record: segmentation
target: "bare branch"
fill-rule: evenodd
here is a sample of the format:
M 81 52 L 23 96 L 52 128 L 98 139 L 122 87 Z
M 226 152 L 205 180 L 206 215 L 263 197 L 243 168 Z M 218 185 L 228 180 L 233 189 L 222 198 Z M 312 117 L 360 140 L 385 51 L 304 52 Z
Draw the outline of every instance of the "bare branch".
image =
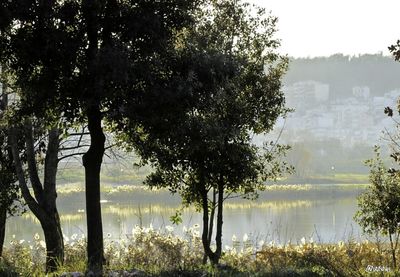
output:
M 284 119 L 284 123 L 281 129 L 277 138 L 274 143 L 272 148 L 268 151 L 268 155 L 269 154 L 273 153 L 273 151 L 278 143 L 280 139 L 284 129 L 286 125 L 286 116 Z
M 396 146 L 400 148 L 400 144 L 396 141 L 387 129 L 386 127 L 385 129 L 386 133 L 389 137 L 391 142 L 395 144 Z
M 81 137 L 85 135 L 90 135 L 90 133 L 88 132 L 81 132 L 77 133 L 68 133 L 68 137 L 73 136 L 81 136 Z M 83 128 L 85 128 L 84 126 Z
M 90 147 L 90 144 L 81 144 L 83 145 L 79 145 L 71 147 L 63 147 L 58 150 L 62 151 L 68 151 L 78 149 L 84 147 Z
M 73 153 L 63 156 L 59 158 L 58 157 L 58 162 L 59 162 L 67 158 L 71 157 L 75 157 L 81 155 L 83 155 L 87 152 L 75 152 L 77 153 Z

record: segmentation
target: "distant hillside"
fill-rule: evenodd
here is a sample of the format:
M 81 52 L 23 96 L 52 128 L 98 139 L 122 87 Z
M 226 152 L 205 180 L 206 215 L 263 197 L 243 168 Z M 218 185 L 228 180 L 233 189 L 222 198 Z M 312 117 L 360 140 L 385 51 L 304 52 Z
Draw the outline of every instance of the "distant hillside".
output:
M 330 86 L 330 94 L 332 98 L 337 98 L 346 97 L 351 94 L 353 86 L 368 86 L 372 96 L 377 96 L 389 91 L 400 87 L 400 63 L 396 61 L 391 57 L 378 54 L 374 55 L 349 56 L 345 56 L 341 54 L 337 54 L 329 57 L 291 59 L 288 72 L 284 80 L 285 84 L 289 85 L 300 81 L 313 80 L 329 84 Z

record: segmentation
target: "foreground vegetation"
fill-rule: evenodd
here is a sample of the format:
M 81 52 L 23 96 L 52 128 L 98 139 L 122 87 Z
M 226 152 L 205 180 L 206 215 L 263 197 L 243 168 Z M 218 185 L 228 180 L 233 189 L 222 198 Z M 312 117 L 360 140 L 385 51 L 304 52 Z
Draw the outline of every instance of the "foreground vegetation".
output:
M 110 235 L 106 240 L 105 249 L 106 263 L 105 270 L 108 276 L 209 276 L 213 275 L 222 276 L 383 276 L 396 276 L 397 272 L 391 264 L 391 257 L 385 242 L 374 243 L 366 241 L 358 242 L 351 240 L 334 244 L 320 244 L 303 239 L 297 244 L 276 245 L 272 242 L 267 242 L 253 239 L 245 235 L 242 239 L 232 238 L 231 246 L 225 246 L 220 266 L 213 268 L 209 265 L 202 264 L 204 254 L 199 231 L 199 226 L 195 225 L 191 228 L 185 230 L 185 237 L 175 237 L 172 227 L 168 227 L 164 230 L 155 230 L 151 227 L 147 228 L 134 227 L 131 235 L 125 239 L 115 242 Z M 0 265 L 0 276 L 45 276 L 43 272 L 45 264 L 45 242 L 36 234 L 31 242 L 13 240 L 6 247 L 4 255 Z M 65 263 L 54 276 L 67 272 L 84 272 L 86 267 L 86 239 L 82 236 L 74 235 L 69 238 L 65 238 Z

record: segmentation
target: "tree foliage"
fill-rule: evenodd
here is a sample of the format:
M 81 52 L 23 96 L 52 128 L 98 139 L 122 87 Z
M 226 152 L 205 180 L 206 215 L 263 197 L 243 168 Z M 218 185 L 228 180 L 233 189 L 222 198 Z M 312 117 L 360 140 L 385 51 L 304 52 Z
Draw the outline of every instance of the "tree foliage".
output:
M 173 192 L 180 192 L 185 204 L 195 204 L 203 213 L 203 244 L 207 254 L 213 263 L 217 263 L 221 254 L 222 220 L 223 201 L 231 194 L 241 194 L 250 198 L 256 195 L 257 190 L 263 189 L 265 179 L 277 177 L 286 167 L 274 159 L 277 153 L 281 154 L 286 147 L 273 145 L 262 152 L 252 141 L 252 134 L 266 133 L 271 130 L 277 118 L 286 113 L 283 94 L 280 90 L 282 76 L 287 68 L 287 59 L 275 52 L 280 42 L 274 38 L 277 19 L 268 15 L 264 9 L 254 9 L 248 4 L 237 1 L 211 1 L 211 5 L 204 6 L 196 16 L 197 21 L 194 28 L 184 30 L 176 47 L 175 55 L 169 58 L 175 62 L 170 63 L 173 72 L 180 72 L 161 85 L 166 89 L 155 90 L 141 99 L 147 109 L 139 112 L 135 109 L 127 111 L 123 114 L 127 119 L 122 133 L 133 143 L 143 159 L 152 163 L 157 170 L 147 178 L 147 184 L 159 187 L 167 187 Z M 211 218 L 217 207 L 217 250 L 213 253 L 210 248 Z M 209 192 L 214 194 L 213 200 L 208 199 Z
M 19 211 L 20 205 L 18 204 L 19 196 L 20 196 L 18 187 L 17 178 L 14 167 L 13 160 L 9 143 L 9 129 L 7 125 L 1 124 L 0 127 L 0 192 L 0 209 L 3 210 L 5 209 L 10 216 L 14 214 Z M 4 111 L 1 112 L 4 113 Z
M 2 257 L 6 226 L 7 217 L 12 216 L 24 211 L 23 205 L 17 181 L 17 175 L 14 166 L 10 141 L 10 128 L 7 123 L 8 101 L 8 93 L 6 85 L 0 82 L 1 87 L 0 92 L 0 255 Z
M 371 235 L 380 234 L 389 237 L 392 254 L 393 266 L 396 267 L 396 252 L 398 244 L 400 232 L 400 184 L 399 186 L 400 177 L 399 172 L 393 170 L 389 170 L 384 164 L 381 158 L 379 148 L 375 146 L 375 151 L 376 157 L 365 162 L 370 168 L 370 184 L 366 191 L 358 197 L 358 203 L 359 209 L 355 215 L 355 219 L 366 233 Z
M 376 157 L 367 161 L 366 163 L 370 168 L 370 185 L 366 192 L 359 197 L 359 207 L 361 209 L 357 212 L 356 219 L 366 233 L 373 234 L 378 231 L 385 235 L 393 234 L 399 230 L 400 218 L 400 193 L 399 178 L 398 174 L 390 173 L 388 168 L 384 164 L 380 156 L 379 148 L 375 148 Z
M 88 269 L 97 275 L 101 274 L 103 261 L 103 241 L 100 200 L 100 171 L 104 150 L 105 138 L 102 125 L 105 121 L 112 125 L 124 124 L 114 121 L 119 119 L 118 114 L 124 110 L 134 108 L 141 95 L 152 89 L 158 82 L 170 73 L 163 64 L 174 44 L 181 29 L 192 24 L 192 12 L 201 1 L 166 0 L 156 1 L 121 1 L 113 0 L 101 1 L 79 0 L 55 1 L 28 0 L 30 1 L 1 1 L 0 6 L 0 62 L 8 67 L 16 77 L 16 85 L 21 91 L 22 112 L 35 115 L 40 118 L 46 118 L 55 115 L 64 117 L 68 123 L 83 122 L 87 123 L 91 139 L 91 145 L 83 157 L 83 164 L 85 168 L 85 183 L 88 236 Z

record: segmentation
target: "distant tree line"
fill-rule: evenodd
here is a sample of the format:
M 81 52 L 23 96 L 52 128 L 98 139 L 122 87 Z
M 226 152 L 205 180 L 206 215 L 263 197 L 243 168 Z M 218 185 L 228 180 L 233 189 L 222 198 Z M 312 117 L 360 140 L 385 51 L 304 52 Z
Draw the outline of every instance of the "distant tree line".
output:
M 368 86 L 372 96 L 377 96 L 394 89 L 400 88 L 400 68 L 396 62 L 392 57 L 379 54 L 369 54 L 357 56 L 349 56 L 341 54 L 338 54 L 327 57 L 305 58 L 294 58 L 290 59 L 290 67 L 284 78 L 284 83 L 289 85 L 298 82 L 308 80 L 314 80 L 320 82 L 330 84 L 330 95 L 331 99 L 347 97 L 351 96 L 352 88 L 356 86 Z

